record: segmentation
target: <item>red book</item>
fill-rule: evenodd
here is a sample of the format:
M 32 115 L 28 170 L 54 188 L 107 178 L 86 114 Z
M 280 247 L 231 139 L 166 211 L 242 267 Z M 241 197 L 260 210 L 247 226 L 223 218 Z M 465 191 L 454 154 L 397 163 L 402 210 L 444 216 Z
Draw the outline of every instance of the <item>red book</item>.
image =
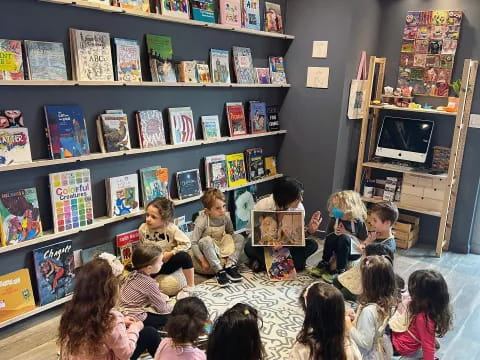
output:
M 226 110 L 228 122 L 229 124 L 230 136 L 238 136 L 247 134 L 247 130 L 244 112 L 244 108 L 242 102 L 237 102 L 233 103 L 226 103 Z
M 128 232 L 117 235 L 116 238 L 117 247 L 121 257 L 122 265 L 126 265 L 130 263 L 135 246 L 140 242 L 140 239 L 138 230 L 133 230 Z

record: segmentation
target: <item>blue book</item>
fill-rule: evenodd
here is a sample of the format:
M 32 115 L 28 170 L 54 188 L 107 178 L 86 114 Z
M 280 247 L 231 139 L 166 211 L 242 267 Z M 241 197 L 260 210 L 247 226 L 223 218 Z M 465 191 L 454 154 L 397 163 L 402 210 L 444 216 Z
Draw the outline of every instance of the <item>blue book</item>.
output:
M 184 199 L 200 195 L 201 193 L 201 187 L 199 173 L 199 169 L 193 169 L 189 170 L 177 172 L 177 184 L 178 194 L 180 199 Z
M 249 102 L 250 108 L 249 117 L 250 125 L 250 129 L 252 134 L 258 133 L 262 133 L 267 131 L 267 126 L 266 105 L 264 102 L 251 101 Z
M 243 3 L 242 20 L 242 24 L 244 28 L 256 30 L 260 30 L 260 0 L 244 0 Z
M 93 259 L 100 254 L 104 252 L 114 255 L 115 255 L 115 252 L 114 247 L 112 242 L 107 242 L 90 248 L 84 249 L 81 250 L 81 256 L 82 264 L 85 265 L 85 264 Z
M 234 190 L 234 206 L 235 226 L 235 230 L 240 230 L 246 228 L 250 221 L 251 217 L 251 212 L 257 200 L 257 185 L 252 185 Z
M 195 20 L 207 22 L 211 23 L 215 23 L 215 6 L 213 0 L 192 0 L 191 3 L 193 19 Z
M 30 80 L 68 80 L 67 75 L 63 43 L 55 42 L 49 42 L 24 40 L 27 62 L 28 76 Z

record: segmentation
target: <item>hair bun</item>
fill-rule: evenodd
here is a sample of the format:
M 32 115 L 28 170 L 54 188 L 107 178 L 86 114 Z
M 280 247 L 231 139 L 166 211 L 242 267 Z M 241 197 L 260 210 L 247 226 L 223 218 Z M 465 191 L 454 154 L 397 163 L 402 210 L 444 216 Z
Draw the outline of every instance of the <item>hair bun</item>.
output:
M 116 278 L 117 277 L 123 274 L 124 268 L 123 264 L 112 254 L 105 252 L 102 253 L 98 255 L 98 257 L 104 260 L 106 260 L 112 269 L 113 274 Z

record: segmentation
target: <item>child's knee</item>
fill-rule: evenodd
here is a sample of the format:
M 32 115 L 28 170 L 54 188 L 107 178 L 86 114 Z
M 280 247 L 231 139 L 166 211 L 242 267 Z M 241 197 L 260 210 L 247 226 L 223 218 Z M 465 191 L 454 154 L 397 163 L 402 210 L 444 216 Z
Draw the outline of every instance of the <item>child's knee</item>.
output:
M 214 241 L 210 236 L 208 236 L 201 238 L 199 241 L 199 247 L 202 249 L 209 247 L 213 245 Z

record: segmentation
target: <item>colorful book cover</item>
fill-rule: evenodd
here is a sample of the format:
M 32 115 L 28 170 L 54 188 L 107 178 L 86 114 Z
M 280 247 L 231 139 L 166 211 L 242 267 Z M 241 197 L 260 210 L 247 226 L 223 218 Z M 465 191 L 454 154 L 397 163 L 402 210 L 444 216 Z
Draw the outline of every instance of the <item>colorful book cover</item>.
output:
M 169 113 L 170 125 L 171 130 L 172 144 L 180 144 L 195 141 L 195 128 L 192 111 L 190 107 L 185 107 L 181 108 L 168 108 Z
M 129 138 L 128 120 L 126 114 L 100 114 L 102 126 L 102 132 L 104 140 L 105 147 L 107 152 L 111 152 L 129 150 L 131 149 L 130 136 Z
M 265 172 L 265 176 L 273 176 L 277 174 L 276 157 L 277 156 L 269 156 L 264 158 L 264 164 Z
M 18 40 L 0 39 L 0 80 L 24 80 L 23 58 L 22 51 L 22 41 Z
M 251 185 L 238 189 L 234 189 L 234 205 L 235 225 L 235 229 L 238 231 L 246 228 L 250 222 L 251 216 L 251 212 L 253 209 L 257 200 L 257 185 Z
M 251 101 L 249 104 L 249 108 L 250 112 L 249 116 L 251 133 L 253 134 L 258 133 L 262 133 L 267 131 L 267 123 L 266 104 L 263 102 L 259 102 Z
M 17 109 L 13 109 L 15 110 L 0 110 L 0 129 L 4 128 L 15 127 L 24 127 L 24 121 L 22 111 Z
M 295 267 L 293 259 L 288 248 L 287 247 L 283 247 L 277 250 L 269 247 L 264 249 L 265 262 L 269 279 L 273 281 L 292 280 L 296 280 L 297 276 Z
M 270 72 L 269 68 L 255 68 L 256 74 L 257 83 L 260 84 L 270 84 Z
M 217 155 L 209 156 L 205 157 L 205 166 L 206 184 L 207 188 L 214 188 L 222 190 L 226 190 L 228 186 L 226 160 L 226 156 L 222 154 L 223 155 Z
M 180 61 L 179 66 L 180 81 L 182 82 L 191 83 L 198 83 L 197 77 L 196 74 L 196 62 L 194 61 Z
M 35 302 L 28 268 L 16 271 L 0 276 L 0 323 L 27 312 L 35 309 Z
M 269 32 L 284 33 L 283 25 L 283 21 L 281 12 L 281 8 L 279 4 L 269 2 L 265 2 L 265 31 Z
M 243 153 L 237 153 L 231 154 L 226 156 L 227 169 L 227 173 L 228 183 L 229 187 L 235 187 L 246 184 L 247 182 L 245 166 L 245 159 Z
M 175 82 L 177 81 L 174 67 L 172 61 L 173 55 L 173 51 L 171 37 L 158 35 L 146 34 L 146 38 L 147 50 L 149 58 L 150 69 L 152 77 L 152 81 L 157 82 Z
M 55 233 L 79 228 L 93 223 L 93 207 L 90 176 L 90 169 L 79 169 L 75 170 L 49 174 L 50 189 L 52 205 L 54 228 Z
M 252 245 L 255 246 L 305 246 L 304 217 L 304 211 L 275 211 L 253 210 L 251 214 L 251 221 Z
M 142 80 L 140 53 L 140 48 L 138 42 L 135 40 L 115 38 L 113 40 L 115 48 L 116 71 L 115 73 L 117 81 L 136 82 L 141 82 Z
M 0 128 L 0 167 L 3 166 L 22 163 L 28 163 L 32 162 L 30 146 L 29 140 L 28 129 L 19 127 L 18 128 L 13 127 L 9 128 Z
M 242 19 L 241 17 L 242 13 L 241 0 L 219 0 L 219 23 L 222 24 L 229 25 L 235 27 L 241 27 L 242 23 Z
M 273 57 L 269 57 L 269 63 L 270 71 L 271 83 L 274 84 L 286 84 L 286 77 L 284 65 L 284 61 L 283 57 L 279 57 L 271 56 Z
M 211 115 L 209 116 L 202 116 L 201 118 L 203 133 L 203 139 L 206 140 L 215 140 L 220 139 L 221 136 L 220 131 L 218 115 Z
M 44 105 L 47 124 L 47 130 L 50 143 L 50 151 L 53 159 L 65 158 L 86 155 L 90 153 L 88 138 L 87 134 L 84 114 L 82 108 L 77 105 Z
M 150 1 L 148 0 L 116 0 L 119 7 L 126 9 L 138 10 L 143 11 L 149 13 L 150 11 Z
M 197 63 L 196 66 L 198 78 L 198 81 L 201 83 L 210 83 L 211 81 L 210 73 L 210 69 L 208 64 Z
M 116 235 L 116 243 L 118 251 L 121 261 L 123 265 L 127 265 L 131 262 L 133 251 L 136 245 L 140 244 L 140 239 L 138 230 L 134 230 L 127 232 Z
M 145 110 L 137 112 L 137 124 L 139 137 L 140 147 L 143 148 L 149 148 L 162 146 L 166 144 L 164 129 L 163 119 L 161 111 L 157 110 Z
M 39 248 L 33 250 L 34 262 L 39 300 L 39 305 L 45 305 L 62 298 L 73 293 L 75 279 L 74 268 L 74 259 L 71 239 L 70 240 Z
M 256 30 L 260 30 L 260 5 L 259 0 L 243 0 L 242 13 L 242 26 L 246 28 Z
M 163 168 L 159 166 L 153 166 L 155 167 L 144 168 L 139 170 L 140 173 L 143 205 L 145 208 L 149 202 L 158 197 L 163 197 L 170 198 L 169 193 L 169 188 L 168 183 L 169 177 L 168 172 L 168 168 Z
M 268 131 L 276 131 L 280 130 L 279 115 L 279 111 L 278 106 L 274 105 L 271 105 L 266 107 L 267 121 L 267 125 Z
M 24 40 L 24 42 L 27 61 L 28 76 L 30 80 L 68 80 L 67 75 L 63 43 L 55 42 L 49 42 Z
M 110 254 L 115 255 L 115 251 L 112 242 L 107 242 L 96 246 L 81 250 L 81 255 L 82 265 L 84 265 L 88 262 L 92 260 L 100 254 L 105 252 Z
M 188 0 L 159 0 L 161 13 L 162 15 L 180 18 L 186 19 L 190 19 L 190 13 Z
M 130 174 L 116 177 L 106 178 L 107 196 L 107 201 L 108 215 L 111 217 L 127 215 L 139 211 L 139 199 L 138 176 L 137 174 Z
M 243 104 L 240 102 L 233 103 L 226 103 L 226 110 L 228 122 L 229 124 L 230 136 L 238 136 L 247 134 L 247 130 L 244 112 Z
M 200 195 L 202 190 L 201 191 L 201 186 L 199 174 L 199 169 L 193 169 L 191 170 L 181 171 L 176 173 L 177 183 L 177 187 L 179 199 L 184 199 Z
M 215 5 L 213 0 L 191 0 L 192 11 L 192 15 L 194 20 L 202 21 L 212 23 L 216 23 L 215 16 Z
M 247 167 L 247 176 L 249 181 L 255 181 L 265 176 L 264 163 L 263 156 L 263 152 L 262 148 L 256 148 L 252 149 L 247 149 L 245 152 Z
M 255 75 L 253 66 L 253 62 L 250 48 L 240 47 L 234 46 L 232 49 L 234 66 L 237 83 L 247 84 L 251 84 L 255 83 Z
M 0 235 L 2 242 L 2 246 L 6 246 L 33 239 L 43 235 L 37 193 L 35 188 L 28 188 L 15 191 L 2 193 L 0 195 L 0 216 L 2 233 Z
M 217 83 L 231 83 L 230 77 L 229 58 L 229 52 L 225 50 L 210 49 L 210 68 L 212 76 L 212 82 Z

